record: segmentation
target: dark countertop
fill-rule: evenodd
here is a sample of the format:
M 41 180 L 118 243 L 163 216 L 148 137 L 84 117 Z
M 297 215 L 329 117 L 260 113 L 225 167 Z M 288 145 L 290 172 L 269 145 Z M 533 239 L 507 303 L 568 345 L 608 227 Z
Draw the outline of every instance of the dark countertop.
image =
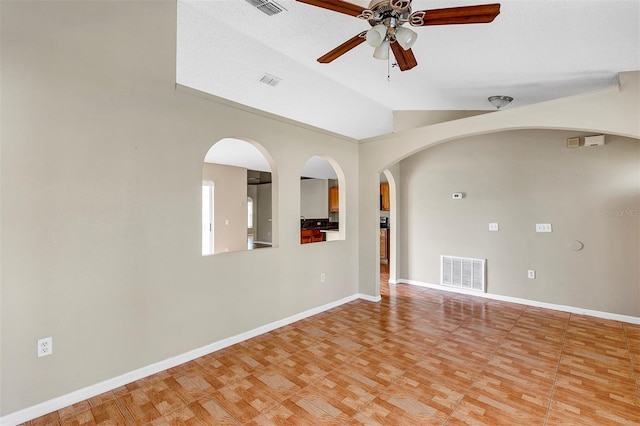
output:
M 339 222 L 331 222 L 327 219 L 301 219 L 301 230 L 307 229 L 326 230 L 339 230 Z

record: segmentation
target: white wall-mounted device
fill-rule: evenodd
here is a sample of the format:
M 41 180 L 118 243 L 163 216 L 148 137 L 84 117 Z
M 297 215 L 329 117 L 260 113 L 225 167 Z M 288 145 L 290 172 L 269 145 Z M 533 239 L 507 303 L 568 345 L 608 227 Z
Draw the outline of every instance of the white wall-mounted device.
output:
M 580 145 L 580 138 L 578 137 L 572 137 L 574 138 L 569 138 L 566 140 L 567 144 L 567 148 L 578 148 Z
M 585 147 L 594 146 L 600 146 L 605 144 L 605 136 L 603 135 L 596 135 L 594 136 L 587 136 L 583 139 L 585 140 L 584 145 Z
M 539 223 L 541 224 L 536 224 L 536 232 L 541 233 L 539 232 L 548 233 L 552 232 L 552 224 L 548 223 Z
M 452 194 L 452 199 L 460 199 L 464 198 L 464 193 L 458 192 Z

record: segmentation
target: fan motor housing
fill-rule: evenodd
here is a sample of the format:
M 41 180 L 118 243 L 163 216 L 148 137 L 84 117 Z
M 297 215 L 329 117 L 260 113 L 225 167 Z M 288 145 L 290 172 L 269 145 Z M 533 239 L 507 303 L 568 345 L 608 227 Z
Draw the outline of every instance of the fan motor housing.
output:
M 388 26 L 392 19 L 395 20 L 394 24 L 398 26 L 402 25 L 408 21 L 411 13 L 410 2 L 407 7 L 402 9 L 394 8 L 391 3 L 391 0 L 372 0 L 369 6 L 369 10 L 373 12 L 373 18 L 368 20 L 368 21 L 372 27 L 381 23 L 383 23 Z

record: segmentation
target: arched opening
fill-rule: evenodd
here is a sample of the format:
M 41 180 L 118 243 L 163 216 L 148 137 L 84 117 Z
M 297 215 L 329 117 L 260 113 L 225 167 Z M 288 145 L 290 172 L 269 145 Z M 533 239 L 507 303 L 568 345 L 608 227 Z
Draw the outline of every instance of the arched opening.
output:
M 345 210 L 346 204 L 344 200 L 344 174 L 335 160 L 327 157 L 313 156 L 305 163 L 301 172 L 300 183 L 300 244 L 341 240 L 345 239 Z
M 393 174 L 389 168 L 380 173 L 380 224 L 379 228 L 380 236 L 380 282 L 384 281 L 393 284 L 397 282 L 397 253 L 396 251 L 398 234 L 397 193 L 396 182 Z
M 273 220 L 274 215 L 274 182 L 273 161 L 265 150 L 256 142 L 232 138 L 226 138 L 214 143 L 205 156 L 203 167 L 202 228 L 202 254 L 206 255 L 271 247 L 275 244 Z

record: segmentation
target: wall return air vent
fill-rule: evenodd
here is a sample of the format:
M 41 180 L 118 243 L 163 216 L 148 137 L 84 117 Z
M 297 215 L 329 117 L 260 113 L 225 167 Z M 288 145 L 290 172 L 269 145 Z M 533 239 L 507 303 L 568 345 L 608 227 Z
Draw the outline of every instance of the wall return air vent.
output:
M 441 285 L 446 286 L 481 292 L 485 292 L 486 272 L 486 260 L 482 259 L 477 259 L 448 256 L 441 256 Z
M 244 0 L 264 13 L 270 16 L 280 13 L 286 10 L 284 7 L 275 2 L 271 0 Z

